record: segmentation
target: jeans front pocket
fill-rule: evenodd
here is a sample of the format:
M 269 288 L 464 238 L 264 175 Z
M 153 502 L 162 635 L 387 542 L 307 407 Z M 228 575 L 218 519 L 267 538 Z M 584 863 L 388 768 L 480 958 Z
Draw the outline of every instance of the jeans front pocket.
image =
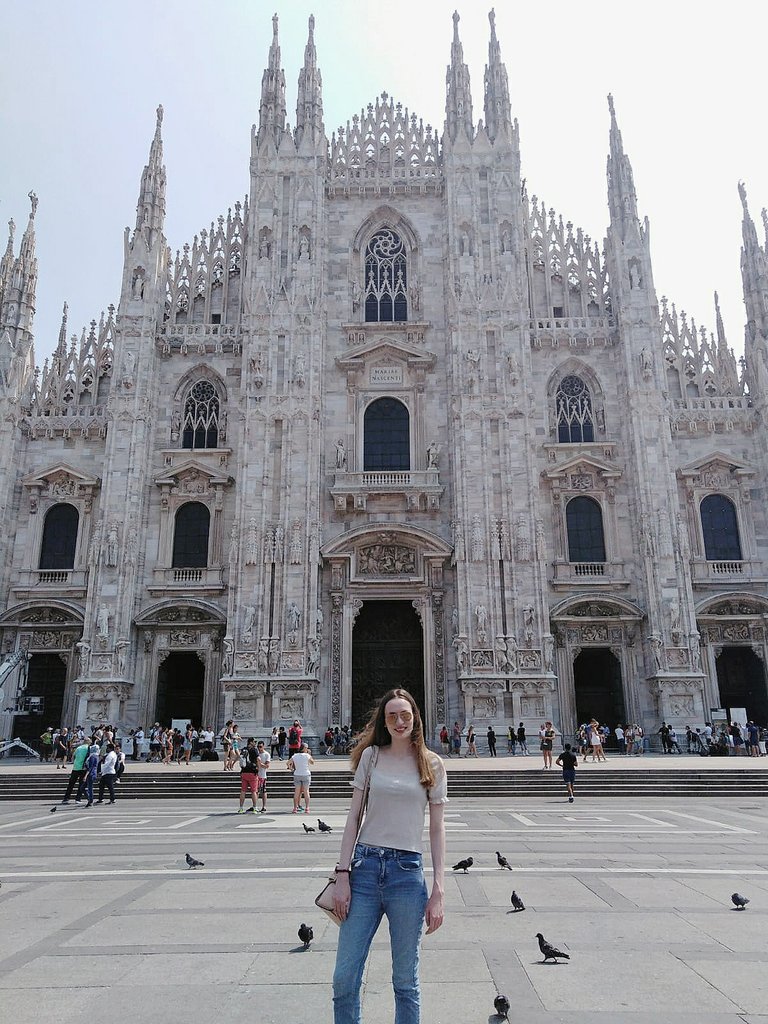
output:
M 422 863 L 421 858 L 414 856 L 402 856 L 397 858 L 398 866 L 403 870 L 410 873 L 418 873 L 422 868 Z

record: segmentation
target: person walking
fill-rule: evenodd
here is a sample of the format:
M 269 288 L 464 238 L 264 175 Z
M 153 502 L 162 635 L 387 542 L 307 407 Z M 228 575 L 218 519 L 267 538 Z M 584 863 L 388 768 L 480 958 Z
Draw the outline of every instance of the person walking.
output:
M 451 757 L 450 742 L 450 736 L 446 724 L 443 724 L 440 731 L 440 742 L 444 756 Z
M 67 727 L 59 728 L 58 733 L 54 735 L 53 741 L 54 753 L 54 759 L 58 770 L 65 768 L 69 750 L 69 731 Z
M 574 803 L 574 788 L 576 768 L 578 763 L 578 757 L 573 752 L 570 743 L 566 743 L 562 752 L 559 756 L 555 763 L 562 768 L 563 780 L 565 784 L 569 803 Z
M 473 756 L 477 758 L 478 755 L 476 745 L 476 740 L 474 727 L 471 723 L 468 727 L 467 736 L 467 757 Z
M 294 793 L 292 814 L 300 813 L 301 798 L 304 797 L 304 813 L 309 813 L 310 797 L 309 793 L 311 781 L 311 767 L 314 763 L 308 744 L 303 744 L 302 750 L 292 754 L 287 764 L 287 769 L 294 771 Z
M 614 730 L 614 733 L 616 737 L 618 748 L 619 755 L 624 755 L 626 752 L 626 747 L 625 732 L 621 725 L 617 725 Z
M 267 809 L 267 775 L 271 762 L 271 754 L 266 751 L 264 742 L 260 740 L 257 744 L 258 771 L 257 773 L 257 787 L 258 793 L 261 797 L 261 806 L 258 813 L 266 813 Z
M 634 736 L 634 751 L 635 755 L 644 755 L 645 751 L 645 735 L 643 727 L 637 724 L 635 724 L 633 728 Z
M 452 745 L 452 753 L 461 758 L 462 731 L 457 720 L 455 721 L 452 730 L 452 735 L 451 739 Z
M 113 744 L 109 742 L 101 767 L 97 804 L 104 803 L 103 799 L 105 787 L 108 789 L 110 798 L 108 802 L 113 805 L 116 801 L 115 792 L 115 787 L 117 754 Z
M 252 813 L 256 813 L 258 786 L 257 780 L 258 776 L 258 754 L 254 737 L 249 737 L 245 748 L 240 759 L 241 786 L 239 798 L 239 805 L 238 814 L 244 814 L 244 803 L 247 792 L 251 793 L 252 805 L 250 809 Z
M 73 791 L 78 792 L 80 783 L 85 772 L 85 762 L 88 756 L 89 746 L 88 742 L 83 742 L 76 747 L 73 760 L 72 769 L 68 781 L 64 797 L 61 802 L 64 805 L 69 804 L 69 799 Z M 79 804 L 80 800 L 77 795 L 75 802 Z M 78 789 L 74 790 L 77 785 Z
M 606 761 L 605 755 L 603 750 L 602 735 L 598 722 L 593 718 L 589 724 L 589 742 L 592 753 L 592 761 Z
M 421 1018 L 419 964 L 420 942 L 423 924 L 430 935 L 444 923 L 444 805 L 447 800 L 447 775 L 442 761 L 426 747 L 420 712 L 414 699 L 405 689 L 389 690 L 380 701 L 351 756 L 355 772 L 353 797 L 343 836 L 336 874 L 335 909 L 341 921 L 333 983 L 334 1024 L 361 1024 L 360 994 L 362 979 L 371 944 L 383 916 L 387 915 L 390 938 L 396 1021 L 400 1024 L 418 1024 Z M 427 806 L 432 864 L 432 890 L 428 896 L 422 865 L 422 834 Z M 367 811 L 358 837 L 356 831 L 368 771 L 370 775 Z
M 658 731 L 658 735 L 660 736 L 662 747 L 662 752 L 665 754 L 670 753 L 669 740 L 669 727 L 665 721 L 664 721 Z
M 673 726 L 669 726 L 668 737 L 668 744 L 670 753 L 676 752 L 678 754 L 682 754 L 677 739 L 677 733 Z
M 497 757 L 496 744 L 497 737 L 492 725 L 489 725 L 487 731 L 487 740 L 490 757 Z M 476 751 L 474 756 L 477 756 Z
M 552 765 L 552 755 L 553 745 L 556 733 L 550 721 L 546 721 L 542 731 L 540 745 L 543 757 L 544 765 L 544 769 L 551 769 Z
M 279 740 L 279 734 L 276 725 L 272 730 L 270 737 L 270 758 L 274 757 L 278 755 L 280 745 Z
M 526 736 L 526 730 L 523 722 L 520 722 L 517 731 L 517 743 L 520 749 L 521 754 L 528 755 L 527 741 Z
M 77 797 L 77 802 L 81 800 L 83 795 L 87 796 L 86 808 L 92 807 L 93 803 L 93 795 L 94 785 L 97 779 L 100 756 L 100 749 L 97 743 L 93 743 L 89 748 L 88 756 L 85 763 L 85 771 L 78 788 Z
M 133 748 L 132 761 L 139 761 L 141 756 L 142 748 L 144 740 L 144 732 L 141 726 L 134 732 L 133 743 Z

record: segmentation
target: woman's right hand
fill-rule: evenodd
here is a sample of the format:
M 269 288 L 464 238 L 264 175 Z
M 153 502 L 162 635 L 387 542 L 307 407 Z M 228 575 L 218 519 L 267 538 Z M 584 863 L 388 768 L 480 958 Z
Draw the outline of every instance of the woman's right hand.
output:
M 338 874 L 336 877 L 336 883 L 334 889 L 334 904 L 336 913 L 342 921 L 346 919 L 348 912 L 351 899 L 350 878 L 349 874 Z

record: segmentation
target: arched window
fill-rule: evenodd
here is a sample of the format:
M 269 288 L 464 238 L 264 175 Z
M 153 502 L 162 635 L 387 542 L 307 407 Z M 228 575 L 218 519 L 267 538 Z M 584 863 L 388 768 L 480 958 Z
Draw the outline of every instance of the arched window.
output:
M 570 562 L 606 562 L 606 556 L 601 508 L 597 501 L 584 495 L 570 500 L 566 507 L 566 519 L 568 542 L 568 556 Z
M 407 264 L 404 244 L 399 236 L 389 229 L 381 229 L 371 239 L 366 249 L 365 262 L 365 322 L 403 322 L 407 320 Z
M 209 381 L 203 379 L 196 382 L 189 391 L 184 405 L 182 447 L 189 449 L 216 448 L 218 442 L 219 420 L 219 398 L 214 385 Z
M 593 442 L 594 438 L 593 414 L 591 396 L 585 383 L 580 377 L 571 374 L 564 377 L 561 382 L 556 395 L 556 407 L 558 431 L 558 442 L 563 443 Z
M 705 497 L 701 502 L 700 510 L 706 560 L 711 561 L 740 561 L 742 557 L 736 510 L 731 500 L 720 494 L 713 494 Z
M 181 506 L 176 513 L 172 564 L 172 568 L 202 568 L 208 565 L 208 553 L 210 518 L 209 509 L 204 504 L 197 502 L 188 502 Z
M 403 403 L 390 397 L 385 397 L 375 401 L 368 406 L 364 418 L 364 471 L 387 470 L 410 470 L 409 412 Z
M 52 506 L 47 513 L 45 518 L 39 564 L 39 569 L 73 569 L 75 553 L 79 524 L 79 513 L 75 507 L 67 503 L 59 503 Z

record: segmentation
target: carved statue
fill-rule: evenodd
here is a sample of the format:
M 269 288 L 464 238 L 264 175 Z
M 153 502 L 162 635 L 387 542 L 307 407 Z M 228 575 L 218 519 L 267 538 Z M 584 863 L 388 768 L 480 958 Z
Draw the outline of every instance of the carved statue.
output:
M 247 565 L 255 565 L 258 561 L 258 540 L 256 520 L 253 516 L 249 520 L 246 544 L 246 550 L 245 561 Z
M 90 654 L 92 649 L 89 643 L 84 640 L 81 640 L 75 645 L 78 651 L 79 665 L 79 676 L 85 676 L 88 674 Z
M 301 523 L 299 519 L 295 519 L 292 524 L 292 528 L 289 553 L 289 563 L 295 565 L 301 564 L 302 558 L 301 527 Z
M 690 643 L 691 667 L 694 672 L 701 672 L 700 643 L 700 635 L 696 630 L 689 635 Z
M 681 612 L 680 605 L 677 599 L 674 598 L 669 601 L 670 632 L 673 644 L 677 646 L 680 642 L 682 638 L 681 619 Z
M 533 641 L 535 610 L 532 605 L 526 605 L 523 609 L 523 617 L 526 646 L 530 647 Z
M 125 639 L 120 639 L 115 645 L 118 673 L 121 678 L 125 676 L 127 656 L 127 652 L 130 645 L 129 641 Z
M 316 674 L 319 668 L 320 662 L 320 643 L 319 639 L 315 637 L 311 637 L 308 641 L 307 654 L 307 674 L 312 675 Z
M 100 640 L 105 641 L 109 639 L 109 629 L 110 613 L 107 604 L 102 604 L 99 608 L 97 614 L 97 634 Z
M 275 529 L 274 534 L 274 561 L 278 563 L 282 562 L 284 555 L 284 529 L 281 524 L 278 524 Z
M 544 666 L 545 670 L 549 672 L 553 671 L 555 644 L 554 636 L 550 634 L 546 634 L 543 639 L 543 652 Z
M 117 567 L 119 558 L 119 536 L 117 523 L 112 522 L 109 527 L 106 542 L 106 564 L 111 567 Z
M 464 638 L 456 636 L 453 641 L 453 645 L 456 653 L 456 660 L 457 674 L 462 675 L 467 671 L 468 665 L 469 648 Z
M 268 664 L 269 674 L 273 675 L 277 674 L 279 669 L 280 647 L 279 639 L 274 638 L 269 640 L 268 651 Z
M 322 636 L 323 632 L 324 621 L 324 617 L 322 609 L 319 606 L 316 610 L 315 620 L 316 624 L 316 632 L 318 637 Z
M 439 454 L 440 448 L 436 441 L 432 440 L 427 448 L 427 469 L 437 469 L 439 462 Z
M 306 360 L 304 355 L 300 353 L 295 359 L 294 380 L 297 386 L 302 387 L 304 386 L 306 379 Z
M 451 613 L 451 623 L 452 637 L 456 637 L 459 632 L 459 615 L 458 608 L 454 606 Z
M 254 623 L 256 611 L 254 606 L 249 605 L 244 608 L 242 639 L 243 643 L 251 643 Z
M 475 609 L 475 615 L 477 626 L 477 631 L 478 639 L 481 644 L 485 642 L 487 622 L 487 610 L 483 604 L 478 604 Z
M 453 540 L 454 546 L 453 563 L 464 561 L 465 557 L 464 537 L 463 528 L 461 520 L 455 520 L 452 525 L 453 527 Z
M 664 667 L 663 650 L 663 642 L 662 637 L 655 633 L 649 637 L 650 643 L 654 660 L 655 671 L 662 671 Z
M 480 516 L 475 514 L 472 519 L 471 538 L 471 551 L 472 561 L 482 561 L 484 557 L 484 543 L 483 534 Z
M 299 259 L 305 261 L 310 259 L 310 252 L 309 241 L 306 235 L 301 235 L 299 243 Z
M 257 656 L 257 670 L 259 674 L 266 675 L 268 672 L 268 662 L 269 642 L 269 638 L 261 638 L 259 641 Z
M 343 439 L 339 439 L 336 443 L 335 448 L 336 470 L 347 470 L 347 455 L 345 445 Z
M 288 627 L 291 632 L 295 632 L 299 629 L 301 618 L 301 612 L 299 607 L 294 600 L 288 605 L 287 612 L 287 619 Z
M 226 676 L 232 676 L 233 668 L 235 644 L 231 637 L 224 637 L 222 644 L 222 674 Z
M 509 667 L 511 672 L 518 672 L 518 645 L 516 636 L 513 634 L 507 637 L 506 640 L 507 655 Z
M 505 672 L 509 667 L 509 660 L 507 654 L 507 644 L 503 635 L 498 635 L 495 640 L 496 663 L 498 672 Z
M 175 442 L 179 440 L 181 429 L 181 416 L 179 411 L 177 409 L 173 411 L 171 418 L 171 439 Z

